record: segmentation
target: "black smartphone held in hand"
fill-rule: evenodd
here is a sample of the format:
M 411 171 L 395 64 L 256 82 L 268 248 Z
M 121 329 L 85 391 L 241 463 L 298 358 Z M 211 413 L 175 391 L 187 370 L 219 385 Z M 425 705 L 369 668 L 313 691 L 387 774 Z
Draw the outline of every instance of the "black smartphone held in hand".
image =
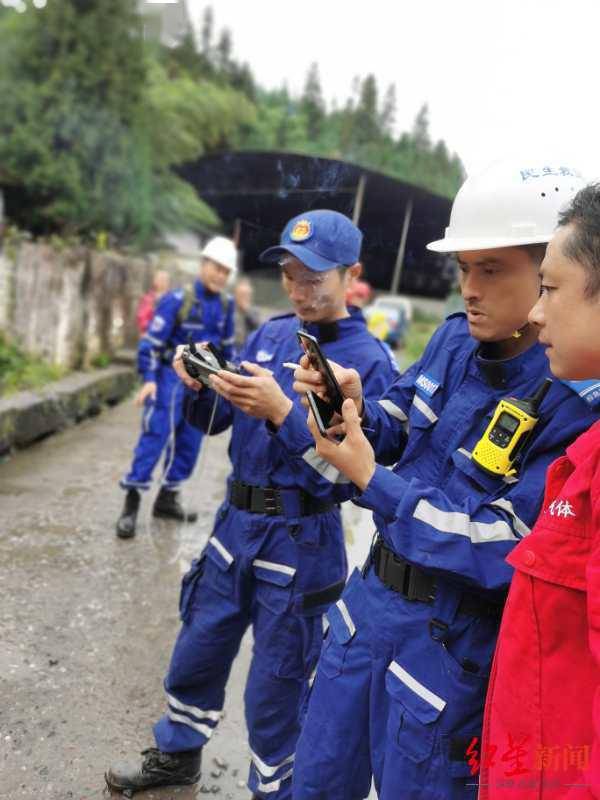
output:
M 335 412 L 332 405 L 327 402 L 311 391 L 307 391 L 306 396 L 310 410 L 314 417 L 320 434 L 324 437 L 334 442 L 338 443 L 343 440 L 344 436 L 332 436 L 326 432 L 331 424 L 333 416 Z
M 344 396 L 332 370 L 315 337 L 303 330 L 297 331 L 297 337 L 303 350 L 308 357 L 312 367 L 316 370 L 320 372 L 326 387 L 327 394 L 329 402 L 335 412 L 341 414 Z M 317 398 L 323 403 L 325 402 L 321 398 Z

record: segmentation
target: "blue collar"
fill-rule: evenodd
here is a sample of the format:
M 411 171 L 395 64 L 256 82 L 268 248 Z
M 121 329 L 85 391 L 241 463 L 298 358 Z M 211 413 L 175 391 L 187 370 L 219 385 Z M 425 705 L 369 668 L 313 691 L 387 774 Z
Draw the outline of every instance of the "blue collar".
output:
M 322 344 L 344 338 L 356 332 L 366 324 L 362 312 L 357 307 L 349 307 L 350 316 L 338 320 L 330 323 L 306 322 L 300 321 L 301 327 L 316 338 Z
M 492 388 L 501 389 L 514 381 L 519 376 L 526 378 L 528 373 L 539 374 L 540 370 L 540 363 L 545 360 L 545 352 L 543 346 L 537 342 L 526 350 L 516 356 L 506 359 L 489 359 L 482 355 L 480 343 L 475 345 L 475 361 L 478 371 Z
M 208 299 L 218 297 L 220 293 L 215 293 L 207 289 L 204 285 L 199 278 L 194 281 L 194 290 L 196 299 Z

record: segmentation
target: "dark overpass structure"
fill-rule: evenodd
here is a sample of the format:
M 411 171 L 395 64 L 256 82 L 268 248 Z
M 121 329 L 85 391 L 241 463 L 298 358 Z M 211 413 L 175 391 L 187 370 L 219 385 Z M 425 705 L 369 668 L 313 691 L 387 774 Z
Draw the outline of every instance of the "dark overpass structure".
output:
M 365 234 L 362 256 L 367 280 L 380 290 L 445 296 L 454 278 L 454 269 L 450 259 L 425 250 L 427 242 L 442 237 L 449 218 L 451 201 L 424 189 L 348 162 L 289 153 L 242 151 L 210 155 L 188 164 L 177 172 L 192 184 L 202 199 L 214 208 L 237 241 L 242 252 L 244 269 L 250 272 L 259 267 L 258 254 L 265 248 L 277 242 L 285 221 L 308 209 L 331 208 L 351 216 Z

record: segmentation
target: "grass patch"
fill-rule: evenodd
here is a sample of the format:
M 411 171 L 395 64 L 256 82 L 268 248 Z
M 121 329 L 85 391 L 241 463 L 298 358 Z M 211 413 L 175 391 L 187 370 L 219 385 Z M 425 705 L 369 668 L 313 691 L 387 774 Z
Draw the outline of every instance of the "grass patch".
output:
M 405 347 L 397 353 L 397 358 L 401 370 L 403 371 L 420 358 L 433 333 L 441 323 L 441 319 L 433 315 L 425 314 L 422 312 L 416 312 L 405 337 Z
M 64 377 L 68 370 L 63 367 L 49 364 L 40 359 L 26 355 L 15 345 L 8 341 L 0 332 L 0 396 L 5 396 L 22 390 L 39 388 L 48 383 Z

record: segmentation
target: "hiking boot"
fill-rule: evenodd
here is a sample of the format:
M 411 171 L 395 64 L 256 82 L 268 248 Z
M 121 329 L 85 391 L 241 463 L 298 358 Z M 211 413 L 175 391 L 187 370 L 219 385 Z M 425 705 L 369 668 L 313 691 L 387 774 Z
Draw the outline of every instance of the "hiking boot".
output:
M 167 489 L 163 487 L 157 496 L 153 508 L 153 515 L 157 517 L 173 519 L 183 522 L 196 522 L 198 515 L 196 511 L 186 511 L 182 506 L 179 500 L 177 491 Z
M 141 499 L 140 494 L 136 489 L 129 489 L 127 492 L 123 509 L 121 515 L 118 520 L 116 526 L 116 533 L 119 538 L 126 539 L 134 537 L 136 528 L 136 521 Z
M 105 780 L 109 788 L 126 792 L 130 795 L 135 792 L 154 787 L 195 784 L 201 777 L 201 749 L 172 753 L 165 753 L 156 748 L 150 748 L 142 751 L 143 760 L 141 765 L 130 763 L 119 763 L 112 766 L 105 775 Z

